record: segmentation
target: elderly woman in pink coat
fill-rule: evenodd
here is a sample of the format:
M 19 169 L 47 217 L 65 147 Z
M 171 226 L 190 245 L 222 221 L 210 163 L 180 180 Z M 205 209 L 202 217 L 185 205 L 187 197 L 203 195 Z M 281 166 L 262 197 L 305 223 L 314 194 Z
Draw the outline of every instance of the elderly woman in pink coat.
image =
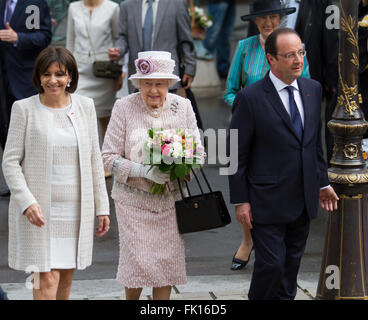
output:
M 144 155 L 144 143 L 148 137 L 147 130 L 153 128 L 190 130 L 197 144 L 197 148 L 203 151 L 194 113 L 190 101 L 174 94 L 168 93 L 169 87 L 181 79 L 173 74 L 174 63 L 169 52 L 157 51 L 139 52 L 138 59 L 135 61 L 137 72 L 128 79 L 140 90 L 117 101 L 114 106 L 102 149 L 103 162 L 106 170 L 111 170 L 115 176 L 112 194 L 115 204 L 120 236 L 120 254 L 117 279 L 125 288 L 126 299 L 139 299 L 142 289 L 148 287 L 153 287 L 153 299 L 169 299 L 172 285 L 186 284 L 185 258 L 183 237 L 178 232 L 175 210 L 175 201 L 181 198 L 177 182 L 171 184 L 169 174 L 160 172 L 158 168 L 143 163 Z M 167 183 L 167 191 L 161 195 L 150 195 L 150 188 L 153 182 L 161 184 Z

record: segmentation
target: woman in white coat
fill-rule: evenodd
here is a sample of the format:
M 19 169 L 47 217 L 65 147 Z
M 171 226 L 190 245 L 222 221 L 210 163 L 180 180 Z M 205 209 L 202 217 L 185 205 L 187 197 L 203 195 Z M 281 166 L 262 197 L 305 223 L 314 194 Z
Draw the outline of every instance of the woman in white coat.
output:
M 111 113 L 112 109 L 116 99 L 116 93 L 121 87 L 123 78 L 120 78 L 115 81 L 111 79 L 95 77 L 93 73 L 93 62 L 96 60 L 109 60 L 108 51 L 114 44 L 119 31 L 119 7 L 117 3 L 109 0 L 81 0 L 70 4 L 68 14 L 66 48 L 73 53 L 78 65 L 80 79 L 76 93 L 84 96 L 91 97 L 94 101 L 102 139 L 103 141 Z M 109 172 L 106 176 L 110 176 Z
M 84 269 L 92 264 L 93 232 L 96 214 L 98 219 L 97 236 L 102 236 L 109 230 L 109 205 L 98 138 L 97 123 L 93 100 L 73 93 L 78 84 L 78 69 L 74 58 L 68 50 L 59 47 L 53 48 L 43 49 L 35 62 L 33 82 L 40 94 L 15 102 L 12 107 L 11 120 L 2 165 L 4 176 L 11 192 L 9 207 L 9 265 L 12 269 L 36 273 L 33 294 L 34 299 L 68 299 L 70 292 L 74 269 Z

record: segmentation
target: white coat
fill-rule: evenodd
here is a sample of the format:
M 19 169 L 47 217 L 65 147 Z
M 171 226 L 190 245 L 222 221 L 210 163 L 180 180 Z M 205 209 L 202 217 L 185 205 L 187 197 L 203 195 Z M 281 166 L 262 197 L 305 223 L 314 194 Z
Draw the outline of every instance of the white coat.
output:
M 53 134 L 53 114 L 48 111 L 40 103 L 38 94 L 25 99 L 17 101 L 13 104 L 9 131 L 2 164 L 4 176 L 11 192 L 9 207 L 9 267 L 18 270 L 45 272 L 50 271 L 50 225 L 51 181 Z M 96 115 L 93 100 L 76 94 L 71 94 L 72 105 L 68 115 L 72 123 L 77 136 L 81 179 L 81 219 L 77 255 L 77 269 L 83 269 L 91 265 L 93 244 L 95 215 L 109 215 L 109 205 L 99 144 Z M 31 224 L 23 213 L 32 203 L 39 203 L 46 222 L 44 226 L 40 228 Z

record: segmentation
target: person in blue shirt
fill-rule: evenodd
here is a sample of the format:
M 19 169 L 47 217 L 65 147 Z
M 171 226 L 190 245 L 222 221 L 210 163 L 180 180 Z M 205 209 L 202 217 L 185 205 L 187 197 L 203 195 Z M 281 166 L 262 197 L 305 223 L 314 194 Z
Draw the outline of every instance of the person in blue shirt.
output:
M 267 61 L 264 49 L 264 44 L 269 34 L 270 34 L 279 27 L 282 15 L 294 13 L 295 8 L 288 8 L 283 9 L 279 1 L 274 1 L 256 0 L 251 7 L 251 14 L 240 17 L 245 21 L 253 19 L 258 29 L 259 34 L 239 41 L 237 48 L 234 54 L 229 74 L 227 80 L 227 89 L 223 99 L 231 106 L 239 90 L 249 85 L 258 81 L 264 77 L 269 70 L 270 67 Z M 301 77 L 309 77 L 309 66 L 305 58 L 305 66 Z

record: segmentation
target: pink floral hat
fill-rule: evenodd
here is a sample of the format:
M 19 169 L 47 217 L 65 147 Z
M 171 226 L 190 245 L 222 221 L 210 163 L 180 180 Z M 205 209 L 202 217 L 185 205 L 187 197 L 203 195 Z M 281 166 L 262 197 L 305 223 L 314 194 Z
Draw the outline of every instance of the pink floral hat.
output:
M 181 79 L 177 76 L 173 74 L 175 62 L 171 57 L 171 53 L 164 51 L 146 51 L 138 53 L 138 59 L 135 60 L 136 72 L 138 72 L 129 77 L 135 87 L 139 89 L 139 79 L 165 79 L 169 80 L 169 86 L 173 85 Z

